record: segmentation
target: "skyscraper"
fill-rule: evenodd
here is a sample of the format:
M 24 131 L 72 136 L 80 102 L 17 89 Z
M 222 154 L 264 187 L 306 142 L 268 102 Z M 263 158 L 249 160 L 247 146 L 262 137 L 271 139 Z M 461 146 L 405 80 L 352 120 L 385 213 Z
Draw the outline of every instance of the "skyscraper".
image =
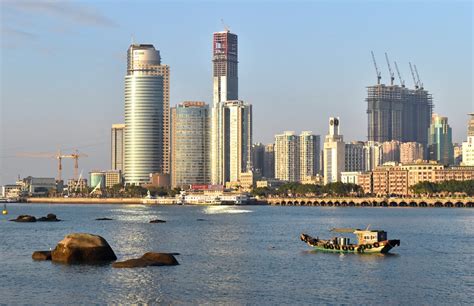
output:
M 467 114 L 470 116 L 468 124 L 467 139 L 467 141 L 462 143 L 462 165 L 465 166 L 474 166 L 474 113 L 469 113 L 471 114 Z
M 252 106 L 238 99 L 238 42 L 237 35 L 226 31 L 214 33 L 213 38 L 213 98 L 211 128 L 211 180 L 212 184 L 218 184 L 222 185 L 229 181 L 238 181 L 240 173 L 248 171 L 251 164 L 252 115 Z
M 366 165 L 365 161 L 364 146 L 364 142 L 353 142 L 345 144 L 345 163 L 344 172 L 361 172 L 365 171 L 365 167 Z
M 299 180 L 304 181 L 310 180 L 318 174 L 320 169 L 320 135 L 315 135 L 310 131 L 303 131 L 300 135 L 298 140 L 299 156 Z
M 265 146 L 261 143 L 254 143 L 252 146 L 252 165 L 254 172 L 263 175 L 264 169 Z
M 275 135 L 275 178 L 285 181 L 295 182 L 299 181 L 299 157 L 298 136 L 296 136 L 294 132 L 290 131 L 285 131 L 283 134 Z
M 263 176 L 266 178 L 274 178 L 275 176 L 275 158 L 274 143 L 265 145 L 264 154 L 264 165 Z
M 324 144 L 324 165 L 323 170 L 324 180 L 324 184 L 340 181 L 340 173 L 344 171 L 345 155 L 345 145 L 343 140 L 343 136 L 339 134 L 339 118 L 333 117 L 329 117 L 329 134 L 326 136 Z
M 125 124 L 113 124 L 111 131 L 111 170 L 118 170 L 123 172 L 124 168 L 124 138 Z
M 454 162 L 454 150 L 452 140 L 452 132 L 451 128 L 448 123 L 448 117 L 442 117 L 436 114 L 433 114 L 431 124 L 429 128 L 428 151 L 430 160 L 435 160 L 443 164 L 448 165 L 452 165 Z
M 187 187 L 193 184 L 210 184 L 210 153 L 209 149 L 210 143 L 210 135 L 209 122 L 210 114 L 209 107 L 203 102 L 186 101 L 171 109 L 171 175 L 171 181 L 172 187 Z
M 127 74 L 125 78 L 125 156 L 124 171 L 125 183 L 129 185 L 139 185 L 148 182 L 150 173 L 163 172 L 164 132 L 164 98 L 164 80 L 159 51 L 149 44 L 133 44 L 128 48 L 127 59 Z

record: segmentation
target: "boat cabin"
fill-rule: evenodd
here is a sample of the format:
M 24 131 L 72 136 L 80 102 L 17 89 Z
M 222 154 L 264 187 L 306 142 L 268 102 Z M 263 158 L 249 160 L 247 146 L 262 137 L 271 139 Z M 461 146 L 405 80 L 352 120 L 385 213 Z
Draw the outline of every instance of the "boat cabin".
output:
M 379 230 L 357 230 L 353 233 L 357 236 L 359 245 L 360 244 L 371 244 L 373 243 L 382 241 L 387 240 L 387 234 L 385 231 Z

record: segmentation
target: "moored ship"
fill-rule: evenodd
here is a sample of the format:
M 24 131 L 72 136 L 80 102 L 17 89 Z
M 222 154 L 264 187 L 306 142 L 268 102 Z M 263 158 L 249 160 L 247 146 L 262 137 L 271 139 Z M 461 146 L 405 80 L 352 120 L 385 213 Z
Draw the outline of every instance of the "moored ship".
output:
M 331 230 L 332 232 L 345 233 L 351 233 L 357 236 L 358 243 L 355 244 L 350 243 L 350 239 L 346 237 L 334 237 L 331 239 L 326 240 L 312 237 L 306 234 L 301 234 L 300 239 L 316 250 L 331 252 L 356 253 L 388 253 L 393 248 L 400 245 L 400 240 L 396 239 L 392 240 L 387 240 L 387 232 L 380 230 L 369 230 L 368 228 L 364 230 L 348 228 L 340 229 L 335 228 Z

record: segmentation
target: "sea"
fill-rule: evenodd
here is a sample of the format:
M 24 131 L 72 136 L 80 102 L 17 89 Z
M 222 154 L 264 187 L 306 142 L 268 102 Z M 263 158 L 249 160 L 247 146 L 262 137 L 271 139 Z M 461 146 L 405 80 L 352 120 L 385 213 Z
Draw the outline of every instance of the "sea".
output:
M 147 304 L 247 304 L 256 305 L 373 304 L 406 305 L 472 304 L 474 299 L 474 208 L 385 208 L 237 206 L 155 206 L 131 205 L 8 204 L 9 214 L 0 218 L 0 304 Z M 138 257 L 149 251 L 180 253 L 176 257 L 181 265 L 127 269 L 117 269 L 109 265 L 92 266 L 55 264 L 49 261 L 32 261 L 31 254 L 37 250 L 51 250 L 68 233 L 84 232 L 100 235 L 107 240 L 120 260 Z M 367 228 L 387 230 L 389 239 L 401 239 L 401 245 L 385 255 L 334 254 L 314 251 L 299 239 L 301 233 L 330 238 L 335 235 L 328 230 L 335 227 Z M 49 213 L 55 213 L 61 222 L 16 223 L 7 221 L 21 214 L 44 216 Z M 166 223 L 149 224 L 151 219 L 163 219 Z M 103 217 L 114 219 L 110 221 L 95 221 Z

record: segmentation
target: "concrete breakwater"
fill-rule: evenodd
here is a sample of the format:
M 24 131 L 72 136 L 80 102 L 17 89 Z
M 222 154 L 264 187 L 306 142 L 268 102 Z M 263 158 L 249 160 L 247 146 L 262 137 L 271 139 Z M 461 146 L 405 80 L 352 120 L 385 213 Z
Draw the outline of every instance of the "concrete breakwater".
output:
M 63 204 L 143 204 L 143 198 L 67 198 L 61 197 L 41 198 L 37 198 L 29 197 L 31 198 L 26 198 L 24 202 L 35 204 L 33 203 Z
M 284 206 L 311 206 L 334 207 L 449 207 L 447 208 L 454 207 L 460 208 L 467 207 L 471 208 L 474 207 L 474 197 L 458 198 L 379 198 L 375 197 L 371 198 L 322 198 L 300 197 L 279 197 L 277 198 L 270 198 L 266 200 L 269 205 Z

